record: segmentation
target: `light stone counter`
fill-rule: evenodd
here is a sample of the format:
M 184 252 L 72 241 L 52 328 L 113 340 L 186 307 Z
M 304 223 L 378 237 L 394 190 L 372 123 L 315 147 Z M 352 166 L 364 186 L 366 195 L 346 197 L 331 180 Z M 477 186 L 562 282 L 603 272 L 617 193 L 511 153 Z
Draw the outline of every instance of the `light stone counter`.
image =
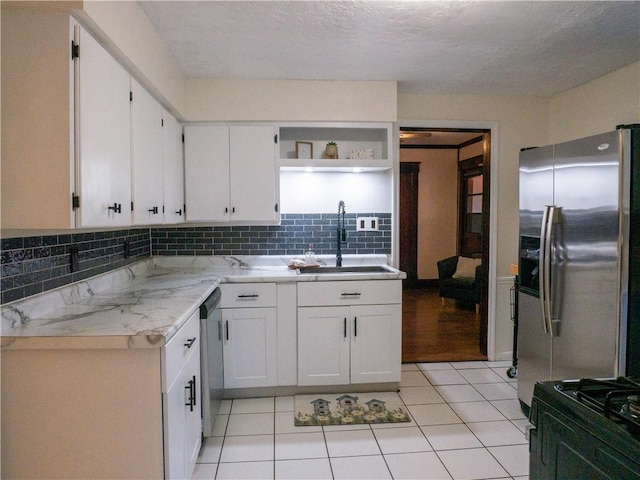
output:
M 344 280 L 405 279 L 405 274 L 397 270 L 387 273 L 348 273 L 317 275 L 300 275 L 288 268 L 291 257 L 261 256 L 210 256 L 176 257 L 154 257 L 120 269 L 2 306 L 1 317 L 2 322 L 1 345 L 3 349 L 89 348 L 158 348 L 165 344 L 196 310 L 219 283 L 252 282 L 285 282 Z M 378 265 L 387 263 L 385 255 L 343 255 L 343 265 Z M 332 265 L 335 256 L 318 256 L 319 264 Z

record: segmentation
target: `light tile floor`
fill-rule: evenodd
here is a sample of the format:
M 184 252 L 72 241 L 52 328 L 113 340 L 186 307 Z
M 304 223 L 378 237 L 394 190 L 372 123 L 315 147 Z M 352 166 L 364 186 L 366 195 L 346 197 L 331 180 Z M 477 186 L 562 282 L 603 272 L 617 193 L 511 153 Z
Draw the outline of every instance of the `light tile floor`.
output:
M 295 427 L 293 423 L 293 397 L 224 400 L 215 428 L 217 436 L 207 438 L 203 445 L 193 475 L 194 479 L 502 479 L 528 479 L 528 446 L 524 433 L 528 421 L 520 410 L 516 389 L 516 381 L 507 377 L 506 371 L 511 362 L 459 362 L 447 363 L 404 364 L 399 393 L 413 418 L 412 422 L 395 424 L 312 427 Z

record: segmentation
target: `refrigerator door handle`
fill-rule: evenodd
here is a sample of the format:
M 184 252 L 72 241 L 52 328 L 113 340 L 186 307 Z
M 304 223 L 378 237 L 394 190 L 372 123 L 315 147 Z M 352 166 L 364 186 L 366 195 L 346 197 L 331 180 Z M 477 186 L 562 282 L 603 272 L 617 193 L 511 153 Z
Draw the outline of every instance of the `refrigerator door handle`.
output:
M 542 316 L 543 330 L 548 335 L 553 337 L 553 331 L 551 325 L 551 314 L 552 310 L 551 303 L 551 270 L 552 240 L 553 224 L 555 216 L 555 206 L 546 205 L 543 214 L 543 218 L 541 227 L 539 268 L 540 272 L 540 289 L 539 287 Z

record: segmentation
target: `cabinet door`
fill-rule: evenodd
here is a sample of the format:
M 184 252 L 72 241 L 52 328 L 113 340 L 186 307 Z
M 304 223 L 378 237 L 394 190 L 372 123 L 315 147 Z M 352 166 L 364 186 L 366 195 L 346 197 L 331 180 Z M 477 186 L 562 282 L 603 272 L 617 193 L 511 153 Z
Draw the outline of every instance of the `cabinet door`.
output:
M 229 189 L 229 130 L 228 126 L 202 125 L 189 125 L 184 128 L 185 140 L 185 154 L 186 216 L 188 221 L 227 221 L 230 216 Z M 243 192 L 247 197 L 252 198 L 252 192 L 248 188 Z
M 239 309 L 222 309 L 222 316 L 224 327 L 224 345 L 223 349 L 224 363 L 224 388 L 239 388 L 265 386 L 273 386 L 277 384 L 276 323 L 276 308 L 241 308 Z
M 82 28 L 80 34 L 79 79 L 79 124 L 79 158 L 78 173 L 80 184 L 80 209 L 79 218 L 81 227 L 100 226 L 122 226 L 131 224 L 131 215 L 130 206 L 131 198 L 130 101 L 130 78 L 128 74 L 98 42 Z
M 163 189 L 162 126 L 162 107 L 147 91 L 134 80 L 132 80 L 132 100 L 131 104 L 132 132 L 132 160 L 133 202 L 133 224 L 156 224 L 162 222 Z
M 336 385 L 349 383 L 349 356 L 351 331 L 350 312 L 349 307 L 306 307 L 298 309 L 298 385 Z
M 163 127 L 162 131 L 164 178 L 164 223 L 170 224 L 183 223 L 185 218 L 184 211 L 184 168 L 182 142 L 182 127 L 172 115 L 163 110 Z
M 189 358 L 185 364 L 183 382 L 187 396 L 187 400 L 184 407 L 185 415 L 185 436 L 184 440 L 185 458 L 185 476 L 182 478 L 190 478 L 194 469 L 199 451 L 201 446 L 202 430 L 201 407 L 202 398 L 201 392 L 200 351 L 198 339 Z
M 185 410 L 188 393 L 184 379 L 184 369 L 181 370 L 173 384 L 169 387 L 166 393 L 165 434 L 165 478 L 174 479 L 185 478 L 186 452 L 185 446 L 187 435 L 187 431 Z
M 352 324 L 351 351 L 351 383 L 394 382 L 400 381 L 401 363 L 401 304 L 392 305 L 358 306 L 351 306 Z
M 279 209 L 277 197 L 277 175 L 275 163 L 275 128 L 271 126 L 230 126 L 230 162 L 231 168 L 230 185 L 232 221 L 272 221 L 279 219 Z

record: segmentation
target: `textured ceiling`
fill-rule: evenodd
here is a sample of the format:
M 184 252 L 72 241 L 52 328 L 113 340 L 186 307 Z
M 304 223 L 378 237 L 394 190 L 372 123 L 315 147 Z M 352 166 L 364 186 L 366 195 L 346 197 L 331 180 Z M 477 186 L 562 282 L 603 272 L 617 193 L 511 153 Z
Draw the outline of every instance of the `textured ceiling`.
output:
M 253 79 L 380 80 L 398 81 L 399 92 L 526 95 L 549 96 L 589 81 L 640 59 L 640 1 L 462 1 L 140 1 L 140 5 L 162 37 L 184 73 L 190 76 Z

